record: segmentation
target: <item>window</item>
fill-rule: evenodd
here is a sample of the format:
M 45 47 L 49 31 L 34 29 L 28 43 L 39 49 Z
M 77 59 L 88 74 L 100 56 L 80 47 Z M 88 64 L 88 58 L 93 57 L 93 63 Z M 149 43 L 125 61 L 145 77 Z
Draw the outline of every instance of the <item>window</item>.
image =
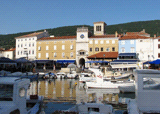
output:
M 108 52 L 110 51 L 108 46 L 106 49 L 107 53 Z
M 99 48 L 97 47 L 96 46 L 95 51 L 99 51 Z
M 140 42 L 143 42 L 143 40 L 140 40 Z
M 65 53 L 63 51 L 62 55 L 63 59 L 65 57 Z
M 133 53 L 135 52 L 134 49 L 135 51 L 134 47 L 131 47 L 130 52 Z
M 18 42 L 20 41 L 19 39 Z
M 92 40 L 88 42 L 91 44 L 94 42 Z
M 92 48 L 90 48 L 90 52 L 92 52 Z
M 96 26 L 96 31 L 101 31 L 101 26 Z
M 73 52 L 71 52 L 70 55 L 70 57 L 73 57 Z
M 134 40 L 132 40 L 131 39 L 130 44 L 134 44 Z
M 98 40 L 95 40 L 95 44 L 98 44 Z
M 158 49 L 160 49 L 160 44 L 158 44 Z
M 23 47 L 23 44 L 21 44 L 21 47 Z
M 32 50 L 32 54 L 34 54 L 34 50 Z
M 23 39 L 20 40 L 23 41 Z
M 29 54 L 31 54 L 31 51 L 29 49 Z
M 58 42 L 54 41 L 54 45 L 55 44 Z
M 34 41 L 34 38 L 33 39 Z
M 19 45 L 18 43 L 18 47 L 19 49 Z
M 71 41 L 69 42 L 73 43 L 73 41 Z
M 31 40 L 31 38 L 28 39 Z
M 106 40 L 106 44 L 109 44 L 109 40 Z
M 49 58 L 49 53 L 46 53 L 46 58 Z
M 26 92 L 25 89 L 26 88 L 20 88 L 19 91 L 19 95 L 20 97 L 24 97 Z
M 21 50 L 21 54 L 22 56 L 22 52 Z
M 115 51 L 115 47 L 112 47 L 112 51 Z
M 123 46 L 121 49 L 122 54 L 123 53 L 125 52 L 125 48 Z
M 49 42 L 46 42 L 46 44 L 49 44 Z
M 101 39 L 100 44 L 103 44 L 103 40 L 102 41 Z
M 55 44 L 54 46 L 54 50 L 56 50 L 57 49 Z
M 31 47 L 31 43 L 29 43 L 29 47 Z
M 62 43 L 65 43 L 65 41 L 62 41 Z
M 84 52 L 80 52 L 80 55 L 84 55 L 86 53 Z
M 27 46 L 27 44 L 24 45 Z
M 41 50 L 41 46 L 39 46 L 38 48 L 39 52 Z
M 34 48 L 34 43 L 32 45 Z
M 115 44 L 115 40 L 112 40 L 112 44 Z
M 17 54 L 19 55 L 19 50 Z
M 54 56 L 55 57 L 57 57 L 57 53 L 55 51 Z
M 27 41 L 27 39 L 24 40 Z
M 73 45 L 70 45 L 70 49 L 73 50 Z
M 101 51 L 103 51 L 103 47 L 101 47 Z
M 46 46 L 46 50 L 49 50 L 49 46 Z
M 125 41 L 121 41 L 121 45 L 125 45 Z
M 62 50 L 65 50 L 65 45 L 62 45 Z
M 38 53 L 38 58 L 41 58 L 41 53 Z

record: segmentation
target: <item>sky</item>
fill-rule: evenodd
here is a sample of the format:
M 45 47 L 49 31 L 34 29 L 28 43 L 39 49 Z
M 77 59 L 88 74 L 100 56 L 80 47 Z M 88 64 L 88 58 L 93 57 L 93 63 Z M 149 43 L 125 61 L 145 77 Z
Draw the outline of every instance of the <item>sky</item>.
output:
M 39 30 L 51 28 L 55 28 L 64 26 L 81 25 L 89 25 L 93 26 L 93 22 L 96 22 L 103 21 L 109 25 L 119 24 L 138 21 L 156 20 L 160 20 L 160 0 L 0 0 L 0 34 L 10 34 L 14 33 L 34 31 Z

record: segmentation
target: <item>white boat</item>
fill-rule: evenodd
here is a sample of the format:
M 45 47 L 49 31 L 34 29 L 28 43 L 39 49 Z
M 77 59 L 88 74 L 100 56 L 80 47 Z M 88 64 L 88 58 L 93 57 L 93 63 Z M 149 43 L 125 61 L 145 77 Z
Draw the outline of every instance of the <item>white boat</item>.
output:
M 155 81 L 154 81 L 150 78 L 151 79 L 145 78 L 143 80 L 144 87 L 145 89 L 149 89 L 150 87 L 150 89 L 154 88 L 158 88 L 160 85 L 155 83 Z M 121 93 L 134 93 L 135 91 L 135 84 L 133 85 L 119 86 L 118 88 Z
M 96 89 L 101 88 L 105 89 L 104 88 L 106 89 L 109 88 L 118 89 L 119 86 L 123 86 L 132 85 L 134 84 L 134 81 L 103 81 L 103 73 L 98 69 L 88 69 L 94 72 L 96 76 L 96 81 L 92 82 L 86 82 L 86 89 L 91 88 L 98 88 Z
M 136 99 L 132 99 L 128 102 L 127 106 L 128 114 L 142 114 L 146 113 L 146 114 L 150 113 L 154 114 L 156 113 L 160 113 L 160 71 L 156 70 L 152 70 L 149 69 L 145 70 L 136 70 L 134 71 L 135 81 L 135 85 Z M 157 86 L 156 87 L 154 83 L 152 87 L 151 88 L 151 84 L 148 85 L 143 83 L 144 78 L 149 78 L 153 79 L 156 83 Z
M 63 72 L 58 72 L 56 75 L 58 79 L 63 78 L 67 78 L 67 75 Z
M 77 71 L 71 71 L 71 72 L 67 74 L 67 78 L 72 79 L 77 79 L 79 77 L 76 72 Z
M 97 103 L 86 103 L 82 102 L 84 103 L 76 104 L 77 105 L 65 111 L 68 112 L 75 112 L 81 114 L 114 114 L 114 111 L 112 105 L 103 104 Z
M 27 94 L 27 90 L 30 84 L 30 80 L 28 79 L 23 79 L 12 77 L 0 77 L 0 114 L 27 114 L 32 113 L 34 114 L 38 112 L 39 110 L 40 103 L 36 102 L 35 105 L 34 104 L 32 108 L 27 107 L 27 99 L 26 101 Z
M 81 73 L 79 77 L 79 82 L 86 82 L 95 81 L 96 79 L 96 77 L 94 77 L 90 74 L 92 73 Z

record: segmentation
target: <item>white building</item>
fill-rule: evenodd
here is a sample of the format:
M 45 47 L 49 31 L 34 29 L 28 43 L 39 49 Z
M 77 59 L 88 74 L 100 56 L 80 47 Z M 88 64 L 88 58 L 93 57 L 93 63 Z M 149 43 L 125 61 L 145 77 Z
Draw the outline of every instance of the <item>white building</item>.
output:
M 159 59 L 160 59 L 160 36 L 156 37 L 155 35 L 154 38 L 153 43 L 154 41 L 153 45 L 154 49 L 153 56 L 154 54 L 154 60 Z
M 15 48 L 11 48 L 11 49 L 3 51 L 3 56 L 10 59 L 15 59 Z
M 16 40 L 16 59 L 19 58 L 24 57 L 30 60 L 32 60 L 36 59 L 36 40 L 43 37 L 48 37 L 49 35 L 47 31 L 46 33 L 46 29 L 44 32 L 36 32 L 31 34 L 20 36 L 15 38 Z

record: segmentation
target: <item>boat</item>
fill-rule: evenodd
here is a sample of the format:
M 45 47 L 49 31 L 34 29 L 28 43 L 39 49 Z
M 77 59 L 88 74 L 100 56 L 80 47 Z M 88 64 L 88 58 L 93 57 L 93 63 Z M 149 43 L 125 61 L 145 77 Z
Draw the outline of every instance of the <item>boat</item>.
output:
M 96 77 L 94 77 L 90 74 L 92 73 L 81 73 L 79 77 L 79 82 L 83 82 L 83 83 L 91 81 L 95 81 L 96 79 Z
M 50 73 L 46 73 L 44 76 L 45 79 L 56 79 L 57 77 L 54 73 L 48 72 Z
M 73 112 L 81 114 L 114 114 L 115 113 L 113 109 L 112 105 L 105 104 L 99 103 L 87 103 L 81 102 L 83 103 L 77 104 L 73 107 L 63 112 Z
M 56 75 L 58 79 L 67 78 L 67 75 L 63 72 L 58 72 Z
M 114 80 L 106 81 L 103 80 L 103 73 L 98 69 L 90 69 L 92 68 L 88 69 L 92 71 L 95 73 L 96 77 L 96 81 L 92 82 L 86 82 L 86 87 L 85 85 L 86 89 L 91 88 L 95 88 L 99 89 L 97 88 L 101 89 L 101 88 L 105 89 L 110 88 L 114 89 L 118 89 L 119 86 L 121 86 L 134 85 L 134 81 L 133 80 L 127 81 L 118 81 Z
M 27 90 L 30 84 L 30 79 L 24 79 L 12 77 L 0 77 L 0 114 L 28 114 L 32 113 L 35 114 L 39 112 L 40 112 L 40 110 L 41 102 L 32 102 L 32 100 L 30 100 L 30 103 L 35 105 L 29 105 L 31 104 L 27 103 L 26 97 L 27 99 Z
M 144 78 L 143 81 L 144 87 L 145 89 L 149 89 L 150 87 L 150 89 L 159 87 L 160 85 L 155 83 L 155 81 L 154 81 L 150 78 Z M 134 93 L 135 91 L 135 84 L 133 85 L 119 86 L 118 88 L 121 93 Z
M 75 79 L 79 78 L 78 73 L 77 75 L 76 71 L 71 71 L 71 72 L 67 74 L 67 78 L 71 79 Z
M 130 99 L 127 105 L 127 108 L 128 114 L 146 114 L 150 113 L 155 114 L 160 113 L 160 85 L 160 71 L 156 70 L 146 69 L 142 70 L 134 70 L 135 81 L 135 85 L 136 99 Z M 155 84 L 147 84 L 149 85 L 143 83 L 144 78 L 149 78 L 153 79 L 154 82 L 155 80 Z M 156 84 L 157 86 L 154 85 Z

